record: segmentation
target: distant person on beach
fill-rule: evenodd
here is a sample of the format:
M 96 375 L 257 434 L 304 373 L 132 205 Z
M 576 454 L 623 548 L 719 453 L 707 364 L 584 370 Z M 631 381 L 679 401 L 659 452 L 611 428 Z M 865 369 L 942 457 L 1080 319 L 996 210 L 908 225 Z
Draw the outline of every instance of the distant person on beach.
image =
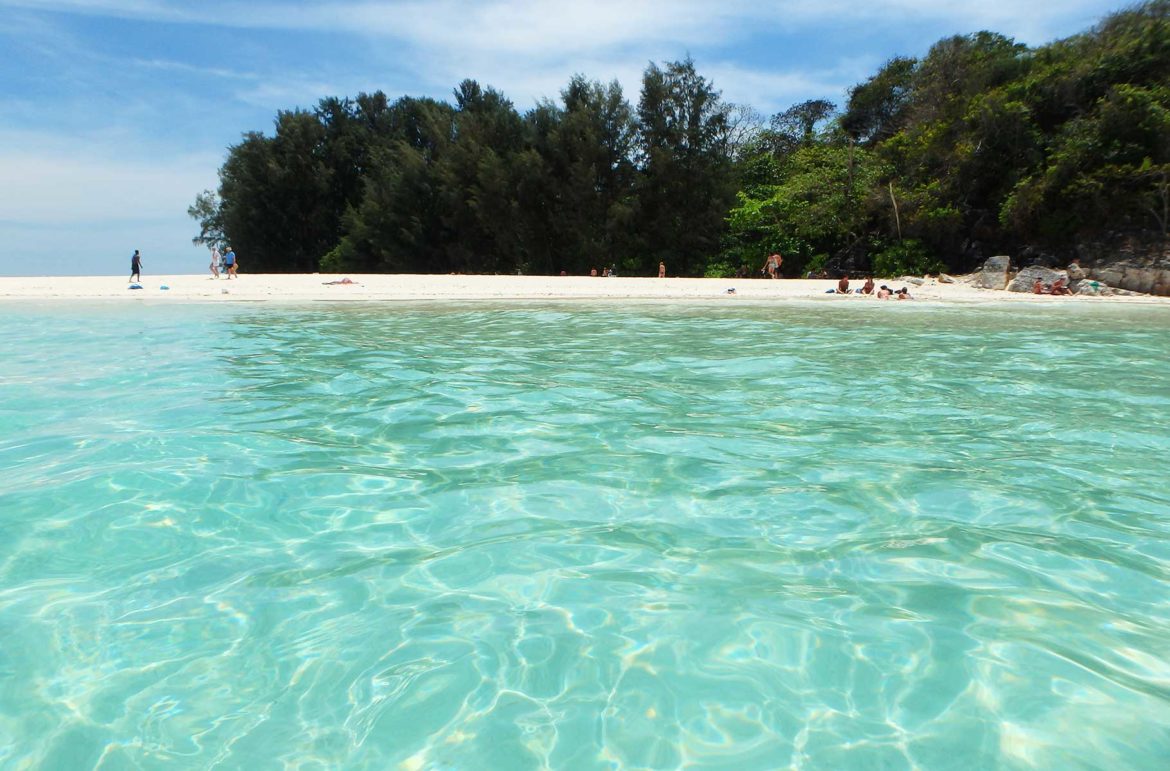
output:
M 136 248 L 132 256 L 130 280 L 132 282 L 136 282 L 141 280 L 141 272 L 142 262 L 140 252 Z
M 224 255 L 224 264 L 229 280 L 234 277 L 236 277 L 237 263 L 237 259 L 234 250 L 228 245 L 227 251 Z
M 908 300 L 913 299 L 910 294 L 907 287 L 903 287 L 897 294 L 898 295 L 897 300 Z
M 666 267 L 664 262 L 660 261 L 658 268 L 658 278 L 666 278 Z
M 773 253 L 768 256 L 762 270 L 769 279 L 775 279 L 779 277 L 779 273 L 782 262 L 782 256 L 778 253 Z
M 217 247 L 213 246 L 210 251 L 210 272 L 215 279 L 218 279 L 221 260 L 223 259 Z
M 1051 295 L 1071 295 L 1071 291 L 1065 284 L 1066 280 L 1063 276 L 1055 280 L 1051 286 L 1050 291 Z
M 842 274 L 837 286 L 837 294 L 849 294 L 849 279 L 848 274 Z
M 1039 277 L 1034 282 L 1032 289 L 1033 294 L 1042 294 L 1046 293 L 1043 282 Z
M 598 276 L 598 272 L 596 268 L 591 268 L 590 275 L 592 277 L 596 277 Z
M 872 276 L 867 276 L 867 280 L 861 289 L 861 293 L 868 295 L 873 294 L 875 286 Z
M 876 295 L 877 299 L 890 299 L 892 294 L 892 293 L 888 286 L 882 285 L 878 291 Z

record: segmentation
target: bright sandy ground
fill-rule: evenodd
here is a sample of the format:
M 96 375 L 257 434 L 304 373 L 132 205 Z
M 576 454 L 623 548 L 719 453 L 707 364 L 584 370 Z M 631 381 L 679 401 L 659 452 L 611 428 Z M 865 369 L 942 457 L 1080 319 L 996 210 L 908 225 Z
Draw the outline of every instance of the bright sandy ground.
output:
M 416 300 L 557 299 L 765 300 L 813 299 L 837 302 L 875 302 L 875 298 L 858 295 L 841 296 L 824 293 L 837 284 L 831 280 L 802 280 L 566 277 L 546 276 L 398 275 L 348 275 L 355 285 L 327 285 L 343 276 L 320 274 L 243 274 L 237 279 L 214 279 L 207 275 L 144 276 L 141 290 L 130 290 L 123 277 L 0 277 L 0 299 L 105 299 L 212 302 L 267 301 L 271 302 Z M 1154 303 L 1170 305 L 1170 297 L 1052 297 L 977 289 L 964 283 L 944 284 L 929 280 L 920 287 L 897 279 L 876 281 L 896 289 L 907 285 L 915 300 L 961 302 Z

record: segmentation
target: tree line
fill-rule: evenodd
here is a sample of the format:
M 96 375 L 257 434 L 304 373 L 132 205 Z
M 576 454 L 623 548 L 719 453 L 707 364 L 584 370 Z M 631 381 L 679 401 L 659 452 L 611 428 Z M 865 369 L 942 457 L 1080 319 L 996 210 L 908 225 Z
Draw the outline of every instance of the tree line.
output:
M 992 31 L 941 39 L 921 58 L 895 57 L 850 91 L 843 105 L 812 99 L 766 119 L 747 106 L 729 104 L 690 59 L 646 67 L 636 105 L 627 100 L 620 85 L 573 77 L 555 102 L 546 99 L 522 114 L 501 92 L 468 79 L 455 88 L 453 102 L 405 96 L 391 102 L 383 92 L 322 99 L 315 109 L 278 112 L 272 136 L 253 131 L 229 149 L 217 191 L 203 191 L 189 211 L 201 227 L 195 243 L 231 244 L 257 272 L 583 273 L 608 265 L 627 275 L 654 275 L 661 260 L 677 275 L 733 275 L 757 271 L 769 252 L 781 251 L 787 275 L 852 269 L 887 274 L 965 270 L 992 253 L 1046 252 L 1068 259 L 1084 241 L 1128 237 L 1170 239 L 1170 0 L 1152 0 L 1108 17 L 1082 34 L 1032 49 Z

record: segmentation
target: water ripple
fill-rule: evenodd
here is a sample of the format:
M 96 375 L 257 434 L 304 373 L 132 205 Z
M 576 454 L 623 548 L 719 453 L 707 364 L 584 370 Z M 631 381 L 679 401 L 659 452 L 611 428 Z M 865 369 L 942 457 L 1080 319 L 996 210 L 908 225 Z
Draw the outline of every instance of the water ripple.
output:
M 252 767 L 355 768 L 1157 768 L 1170 750 L 1170 321 L 1159 308 L 1031 309 L 796 305 L 402 304 L 303 308 L 196 306 L 13 306 L 0 324 L 0 437 L 0 766 L 57 768 Z

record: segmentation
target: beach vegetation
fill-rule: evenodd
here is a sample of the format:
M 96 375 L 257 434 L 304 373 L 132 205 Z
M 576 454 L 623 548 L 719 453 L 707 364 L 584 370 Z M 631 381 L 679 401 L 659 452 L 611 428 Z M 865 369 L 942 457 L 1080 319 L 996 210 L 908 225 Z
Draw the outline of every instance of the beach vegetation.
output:
M 766 254 L 781 252 L 786 276 L 825 271 L 912 273 L 969 270 L 990 255 L 1032 250 L 1072 258 L 1080 243 L 1137 236 L 1170 239 L 1170 0 L 1152 0 L 1111 15 L 1081 34 L 1033 48 L 988 30 L 944 38 L 919 57 L 894 56 L 846 94 L 840 107 L 828 98 L 806 100 L 766 118 L 747 105 L 731 105 L 691 59 L 648 65 L 632 102 L 618 85 L 574 75 L 559 95 L 522 112 L 501 92 L 471 79 L 458 84 L 448 101 L 373 93 L 322 99 L 314 109 L 279 111 L 271 134 L 246 132 L 219 169 L 219 189 L 200 193 L 188 212 L 198 224 L 197 244 L 232 244 L 255 271 L 433 272 L 579 274 L 612 266 L 622 275 L 655 275 L 662 260 L 673 275 L 757 275 Z

